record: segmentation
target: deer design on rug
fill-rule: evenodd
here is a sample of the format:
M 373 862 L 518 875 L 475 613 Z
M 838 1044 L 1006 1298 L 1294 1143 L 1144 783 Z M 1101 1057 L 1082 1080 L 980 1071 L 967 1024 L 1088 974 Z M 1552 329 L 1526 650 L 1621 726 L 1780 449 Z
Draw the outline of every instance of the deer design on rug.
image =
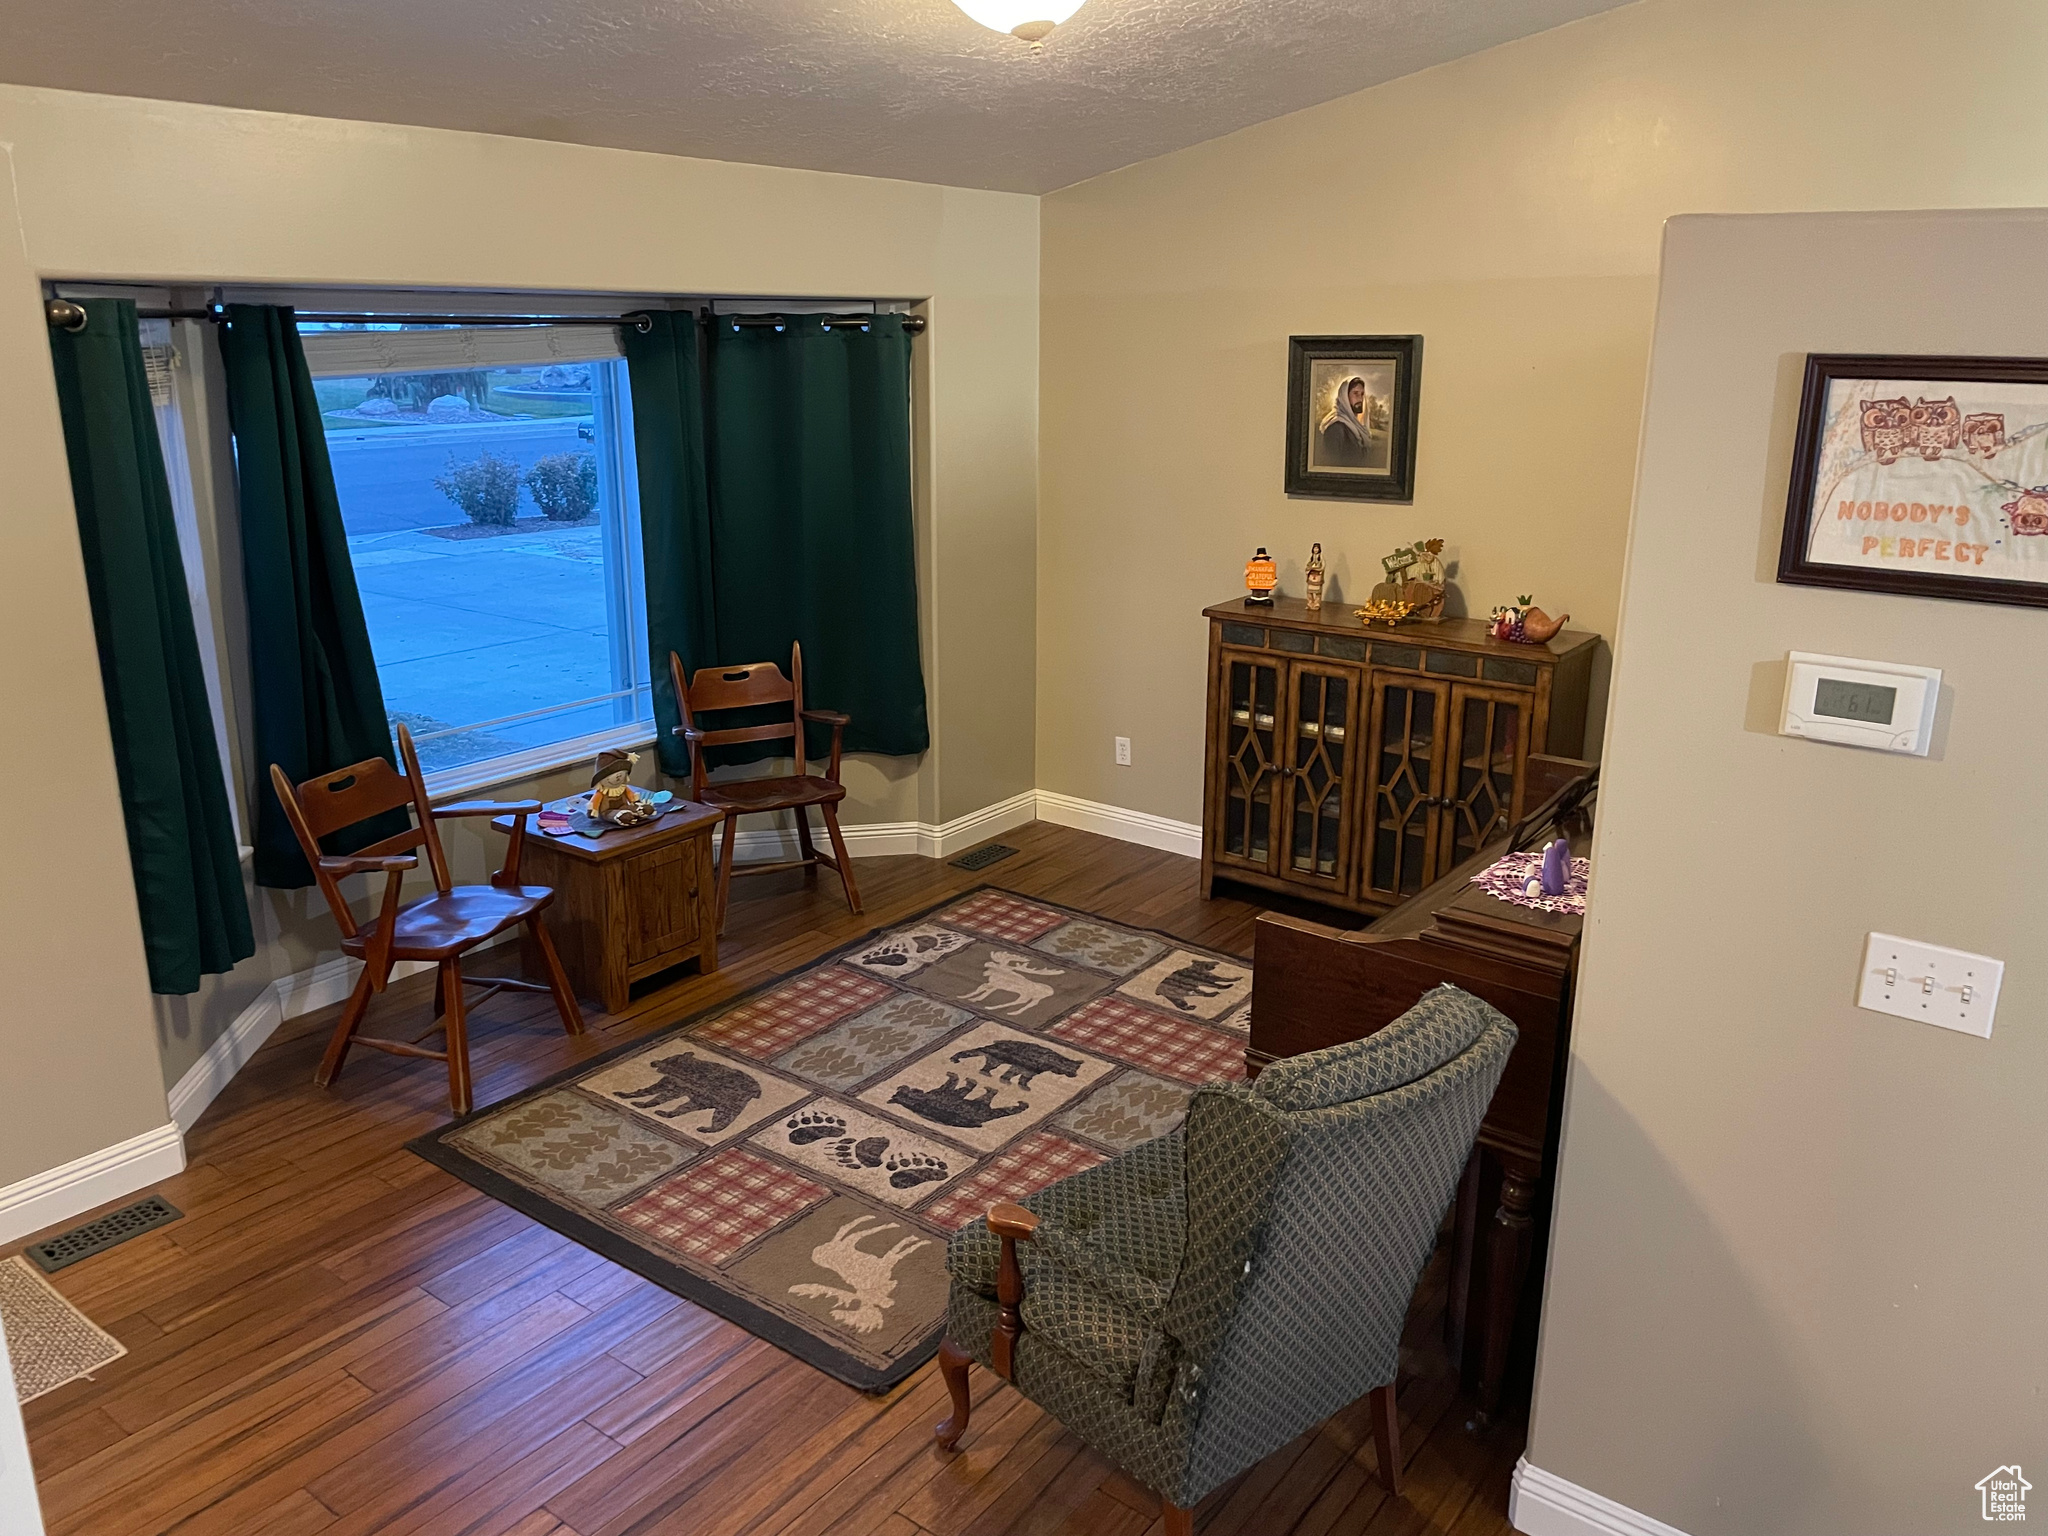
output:
M 884 1312 L 893 1305 L 897 1286 L 894 1269 L 906 1256 L 929 1244 L 929 1240 L 913 1236 L 900 1239 L 884 1253 L 873 1253 L 858 1246 L 866 1236 L 898 1229 L 897 1222 L 865 1224 L 875 1219 L 864 1214 L 840 1226 L 833 1239 L 812 1249 L 812 1263 L 839 1276 L 848 1289 L 811 1282 L 789 1286 L 789 1295 L 833 1300 L 831 1318 L 863 1334 L 879 1330 L 885 1322 Z
M 1060 967 L 1041 968 L 1030 965 L 1030 957 L 998 949 L 984 965 L 984 982 L 960 1001 L 986 1003 L 988 1011 L 1016 1016 L 1024 1014 L 1053 995 L 1053 988 L 1041 982 L 1028 979 L 1034 977 L 1058 977 L 1066 974 Z M 992 1000 L 998 996 L 1008 996 L 1012 1001 L 999 1003 Z

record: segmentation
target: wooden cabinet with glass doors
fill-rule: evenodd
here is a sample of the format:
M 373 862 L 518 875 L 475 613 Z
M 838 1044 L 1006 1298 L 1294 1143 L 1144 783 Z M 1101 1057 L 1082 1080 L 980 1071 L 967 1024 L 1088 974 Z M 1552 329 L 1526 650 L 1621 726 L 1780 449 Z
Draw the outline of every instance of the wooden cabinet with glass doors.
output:
M 1533 753 L 1580 755 L 1596 636 L 1568 630 L 1540 647 L 1495 641 L 1479 621 L 1461 620 L 1367 632 L 1337 603 L 1311 616 L 1299 600 L 1282 599 L 1269 611 L 1229 603 L 1209 609 L 1210 657 L 1202 883 L 1205 895 L 1219 878 L 1287 892 L 1368 914 L 1389 910 L 1469 856 L 1523 814 L 1527 759 Z

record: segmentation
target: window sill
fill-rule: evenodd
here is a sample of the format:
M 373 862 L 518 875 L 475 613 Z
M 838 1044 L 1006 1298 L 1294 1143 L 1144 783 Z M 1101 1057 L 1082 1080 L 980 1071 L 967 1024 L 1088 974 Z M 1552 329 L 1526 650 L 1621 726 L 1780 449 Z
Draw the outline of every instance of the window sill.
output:
M 471 796 L 478 791 L 532 778 L 579 763 L 588 763 L 604 750 L 632 750 L 652 745 L 656 739 L 654 722 L 642 720 L 604 731 L 424 775 L 429 800 L 438 802 Z

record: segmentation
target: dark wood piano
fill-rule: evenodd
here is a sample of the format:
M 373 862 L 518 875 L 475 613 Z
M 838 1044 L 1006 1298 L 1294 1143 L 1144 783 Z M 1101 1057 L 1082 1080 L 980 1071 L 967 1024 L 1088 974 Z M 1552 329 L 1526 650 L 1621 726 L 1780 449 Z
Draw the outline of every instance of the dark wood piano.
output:
M 1478 1396 L 1482 1417 L 1499 1403 L 1520 1317 L 1533 1319 L 1541 1294 L 1525 1299 L 1539 1224 L 1547 1222 L 1582 917 L 1527 909 L 1489 896 L 1469 881 L 1505 853 L 1539 848 L 1561 834 L 1579 857 L 1588 853 L 1597 780 L 1595 765 L 1571 759 L 1531 756 L 1529 797 L 1539 807 L 1506 834 L 1362 931 L 1349 931 L 1277 913 L 1262 914 L 1255 927 L 1253 1004 L 1247 1063 L 1253 1073 L 1272 1060 L 1360 1038 L 1390 1023 L 1432 988 L 1447 981 L 1481 998 L 1509 1017 L 1521 1031 L 1459 1189 L 1447 1330 L 1453 1354 Z

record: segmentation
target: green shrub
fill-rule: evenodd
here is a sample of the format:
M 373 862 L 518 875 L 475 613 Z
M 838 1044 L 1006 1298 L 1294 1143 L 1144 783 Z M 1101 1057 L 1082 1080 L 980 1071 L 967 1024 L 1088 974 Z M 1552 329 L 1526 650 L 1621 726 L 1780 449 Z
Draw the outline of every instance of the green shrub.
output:
M 435 478 L 434 484 L 476 524 L 509 528 L 514 522 L 518 507 L 520 480 L 519 465 L 513 460 L 496 456 L 487 451 L 474 460 L 458 463 L 451 453 L 446 473 Z
M 536 461 L 525 477 L 524 483 L 547 518 L 559 521 L 580 521 L 594 513 L 598 498 L 598 474 L 595 455 L 587 453 L 565 452 L 542 457 Z

